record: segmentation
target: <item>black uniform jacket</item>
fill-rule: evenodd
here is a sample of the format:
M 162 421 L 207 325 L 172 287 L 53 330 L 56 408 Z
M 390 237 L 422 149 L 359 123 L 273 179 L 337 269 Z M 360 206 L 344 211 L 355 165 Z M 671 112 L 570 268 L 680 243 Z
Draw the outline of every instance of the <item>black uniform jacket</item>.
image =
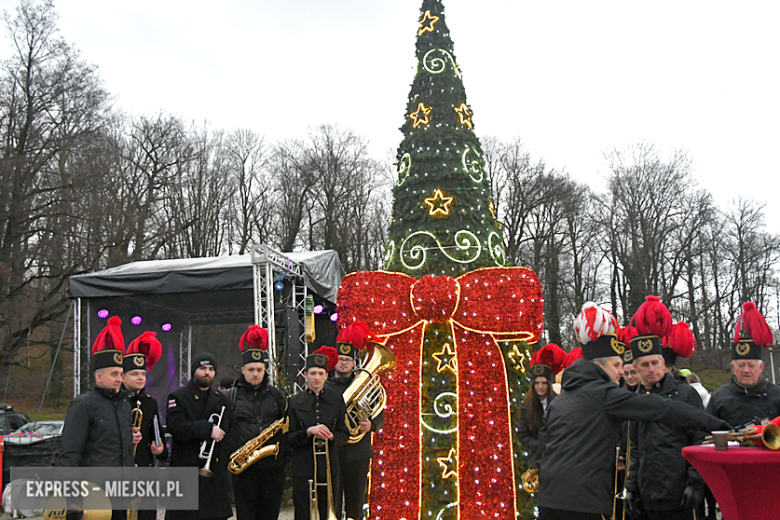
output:
M 57 466 L 64 467 L 130 467 L 134 466 L 132 436 L 131 411 L 125 391 L 116 392 L 96 387 L 75 398 L 68 407 L 62 435 L 62 447 L 57 458 Z
M 762 419 L 771 420 L 780 415 L 780 387 L 770 383 L 762 378 L 756 386 L 749 389 L 740 385 L 734 378 L 729 382 L 717 389 L 711 396 L 707 409 L 711 413 L 736 427 L 741 427 L 750 423 L 760 424 Z
M 562 375 L 562 391 L 548 407 L 545 424 L 540 432 L 538 454 L 540 468 L 537 500 L 538 506 L 572 511 L 611 515 L 614 491 L 615 454 L 621 422 L 626 420 L 651 422 L 660 421 L 688 428 L 721 429 L 725 424 L 701 410 L 681 402 L 666 400 L 656 395 L 642 395 L 628 392 L 612 382 L 604 370 L 591 361 L 582 358 L 568 368 Z
M 529 458 L 528 462 L 531 464 L 535 463 L 538 447 L 538 436 L 540 429 L 532 429 L 529 424 L 527 419 L 529 412 L 528 406 L 532 406 L 537 404 L 536 402 L 528 403 L 523 402 L 520 407 L 520 415 L 518 431 L 518 435 L 523 447 L 528 454 Z M 548 406 L 557 395 L 554 392 L 551 387 L 548 391 Z M 542 406 L 540 401 L 538 406 Z M 533 391 L 529 388 L 529 392 Z
M 384 423 L 384 415 L 382 410 L 375 418 L 371 419 L 371 429 L 357 443 L 351 444 L 345 444 L 342 448 L 341 461 L 349 461 L 369 459 L 373 457 L 372 437 L 371 433 L 376 432 L 381 429 Z M 338 377 L 328 378 L 326 385 L 334 388 L 334 390 L 342 395 L 354 379 L 355 374 L 345 377 Z
M 313 439 L 316 437 L 307 435 L 307 428 L 319 424 L 323 424 L 328 427 L 334 436 L 333 440 L 328 441 L 330 458 L 331 473 L 337 475 L 339 471 L 337 450 L 347 442 L 349 433 L 346 423 L 346 407 L 341 393 L 337 391 L 331 386 L 325 386 L 318 396 L 311 391 L 305 390 L 292 396 L 289 401 L 290 430 L 288 434 L 288 442 L 292 450 L 292 478 L 312 478 L 314 469 L 313 452 Z
M 243 375 L 230 391 L 229 396 L 235 391 L 234 402 L 234 422 L 231 429 L 228 441 L 231 453 L 240 448 L 247 442 L 256 437 L 271 424 L 285 416 L 287 412 L 287 398 L 282 392 L 268 383 L 268 378 L 264 377 L 263 381 L 256 389 L 247 383 Z M 267 468 L 282 465 L 286 462 L 285 435 L 278 431 L 271 439 L 263 445 L 268 446 L 279 443 L 281 448 L 277 457 L 265 457 L 254 464 L 248 469 L 257 471 L 253 468 Z
M 166 460 L 168 455 L 161 423 L 159 419 L 157 401 L 143 389 L 138 392 L 129 392 L 129 400 L 131 408 L 134 409 L 140 405 L 140 409 L 143 414 L 141 426 L 142 439 L 135 450 L 135 464 L 139 467 L 153 467 L 155 464 L 155 458 L 151 451 L 151 446 L 155 439 L 153 419 L 157 415 L 160 428 L 160 433 L 163 444 L 163 452 L 156 458 L 162 461 Z
M 701 444 L 706 432 L 654 422 L 632 422 L 632 455 L 626 488 L 634 493 L 638 491 L 647 509 L 661 511 L 679 509 L 686 485 L 692 485 L 703 491 L 704 482 L 698 473 L 682 456 L 682 447 Z M 662 380 L 657 383 L 649 390 L 640 385 L 638 392 L 658 395 L 663 398 L 687 403 L 703 410 L 703 405 L 698 392 L 686 383 L 678 381 L 672 373 L 667 373 Z
M 194 381 L 190 380 L 188 384 L 169 394 L 167 408 L 167 427 L 173 438 L 172 446 L 171 467 L 203 467 L 206 461 L 199 458 L 202 441 L 211 441 L 211 434 L 214 423 L 209 420 L 212 414 L 219 414 L 224 406 L 220 428 L 229 434 L 232 422 L 232 406 L 226 395 L 212 386 L 206 393 L 200 392 Z M 215 443 L 210 468 L 213 473 L 212 477 L 199 477 L 199 506 L 198 517 L 203 518 L 226 518 L 232 516 L 227 466 L 230 454 L 228 443 L 224 441 Z M 176 512 L 168 510 L 166 518 L 194 518 L 193 511 Z

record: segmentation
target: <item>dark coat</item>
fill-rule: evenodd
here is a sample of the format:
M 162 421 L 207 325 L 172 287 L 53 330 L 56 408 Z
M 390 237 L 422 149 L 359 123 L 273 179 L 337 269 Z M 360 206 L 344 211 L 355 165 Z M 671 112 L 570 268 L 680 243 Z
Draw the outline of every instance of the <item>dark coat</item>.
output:
M 548 407 L 545 424 L 540 432 L 538 454 L 540 465 L 540 485 L 537 495 L 537 503 L 541 507 L 607 515 L 611 515 L 614 491 L 615 452 L 622 420 L 654 422 L 659 421 L 688 428 L 703 428 L 709 431 L 725 427 L 723 422 L 696 408 L 685 403 L 664 399 L 655 395 L 641 395 L 629 392 L 612 383 L 604 370 L 591 361 L 581 358 L 564 372 L 562 380 L 562 392 Z
M 704 481 L 695 469 L 682 456 L 682 447 L 701 444 L 705 436 L 705 432 L 656 422 L 633 422 L 631 434 L 632 442 L 632 458 L 626 485 L 628 490 L 639 494 L 647 510 L 666 511 L 680 508 L 685 487 L 690 484 L 703 491 Z M 639 393 L 654 394 L 663 398 L 686 403 L 703 410 L 701 399 L 697 391 L 668 372 L 664 377 L 649 390 L 640 385 Z
M 151 446 L 155 439 L 153 418 L 158 416 L 158 423 L 161 429 L 160 433 L 163 443 L 163 452 L 156 457 L 159 461 L 166 461 L 168 454 L 167 447 L 165 443 L 164 435 L 159 417 L 157 401 L 149 394 L 142 390 L 138 393 L 130 392 L 128 399 L 133 410 L 140 405 L 140 409 L 143 414 L 141 426 L 142 439 L 135 450 L 135 464 L 139 467 L 152 467 L 156 465 L 155 458 L 151 451 Z
M 373 457 L 372 437 L 371 433 L 379 431 L 385 422 L 383 410 L 374 418 L 370 420 L 371 424 L 371 429 L 357 443 L 351 444 L 347 443 L 340 449 L 340 457 L 341 461 L 349 461 L 369 459 Z M 327 380 L 326 385 L 332 386 L 334 390 L 343 395 L 344 392 L 355 378 L 354 372 L 352 375 L 345 377 L 334 377 Z
M 60 467 L 134 467 L 131 416 L 131 409 L 127 399 L 127 393 L 123 391 L 115 392 L 96 387 L 75 398 L 68 407 L 62 434 L 62 448 L 58 454 L 56 465 Z
M 292 478 L 312 478 L 314 473 L 313 444 L 314 437 L 308 435 L 307 429 L 318 424 L 325 424 L 334 435 L 334 439 L 329 441 L 330 465 L 332 475 L 339 475 L 339 469 L 337 451 L 348 441 L 349 433 L 346 422 L 346 408 L 341 394 L 331 386 L 325 386 L 318 396 L 309 390 L 302 391 L 292 396 L 289 401 L 290 430 L 288 434 L 288 443 L 292 450 Z
M 233 402 L 234 422 L 231 427 L 228 443 L 231 453 L 237 450 L 250 440 L 256 437 L 271 424 L 285 416 L 287 412 L 287 398 L 282 392 L 268 383 L 268 377 L 264 378 L 260 386 L 255 390 L 242 375 L 228 394 Z M 281 432 L 277 432 L 265 445 L 269 446 L 280 442 L 280 451 L 278 457 L 265 457 L 251 466 L 245 471 L 259 471 L 265 468 L 283 465 L 287 461 L 284 436 Z
M 529 464 L 534 464 L 536 458 L 538 446 L 538 437 L 541 426 L 538 428 L 532 428 L 528 421 L 528 416 L 530 412 L 529 407 L 537 405 L 541 408 L 542 404 L 538 399 L 534 398 L 534 402 L 529 403 L 523 402 L 520 407 L 520 417 L 518 427 L 518 435 L 523 447 L 528 454 L 528 460 Z M 553 399 L 557 396 L 550 385 L 548 393 L 549 397 L 548 408 Z M 529 388 L 529 392 L 534 391 Z
M 213 424 L 210 420 L 211 414 L 219 414 L 224 406 L 220 428 L 229 434 L 232 423 L 232 407 L 228 398 L 214 387 L 210 388 L 205 394 L 198 389 L 194 381 L 190 380 L 188 384 L 171 393 L 168 398 L 167 409 L 167 427 L 172 436 L 172 446 L 171 467 L 203 467 L 206 461 L 199 458 L 202 441 L 210 441 Z M 224 441 L 215 443 L 210 469 L 213 473 L 212 477 L 199 477 L 199 518 L 227 518 L 233 515 L 230 499 L 230 492 L 227 468 L 230 454 L 228 443 Z M 170 511 L 166 512 L 166 519 L 180 518 L 189 520 L 194 516 L 192 511 Z
M 712 394 L 707 407 L 707 411 L 738 428 L 750 423 L 760 424 L 762 419 L 771 420 L 780 415 L 780 387 L 770 383 L 762 378 L 756 386 L 750 389 L 743 387 L 733 379 L 720 387 Z

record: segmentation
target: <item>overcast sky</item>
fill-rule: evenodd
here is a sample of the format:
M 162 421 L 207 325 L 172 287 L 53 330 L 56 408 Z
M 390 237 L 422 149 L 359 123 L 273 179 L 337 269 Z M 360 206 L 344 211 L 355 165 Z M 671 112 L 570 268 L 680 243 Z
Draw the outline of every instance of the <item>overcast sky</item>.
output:
M 767 213 L 770 230 L 780 233 L 780 211 L 774 201 L 778 187 L 778 145 L 780 141 L 779 2 L 657 1 L 652 2 L 600 1 L 443 0 L 477 133 L 507 139 L 521 137 L 531 154 L 601 191 L 606 170 L 601 152 L 640 141 L 654 142 L 659 149 L 683 148 L 689 152 L 702 186 L 710 190 L 723 207 L 738 193 L 769 203 Z M 80 50 L 86 60 L 99 66 L 100 75 L 120 108 L 137 113 L 168 112 L 224 129 L 249 128 L 272 140 L 305 135 L 308 127 L 328 122 L 346 127 L 370 139 L 372 155 L 383 158 L 400 143 L 406 103 L 415 68 L 414 48 L 420 0 L 154 0 L 56 0 L 62 35 Z M 3 9 L 13 10 L 17 0 L 0 0 Z

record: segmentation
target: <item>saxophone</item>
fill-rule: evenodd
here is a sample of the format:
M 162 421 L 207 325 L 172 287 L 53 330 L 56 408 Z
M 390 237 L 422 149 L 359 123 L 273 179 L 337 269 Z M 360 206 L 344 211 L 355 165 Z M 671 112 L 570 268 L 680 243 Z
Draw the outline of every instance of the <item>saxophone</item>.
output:
M 279 452 L 279 443 L 267 446 L 263 446 L 278 432 L 286 433 L 289 429 L 289 416 L 276 421 L 266 428 L 257 436 L 251 439 L 240 448 L 231 454 L 228 470 L 233 474 L 239 474 L 258 461 L 269 456 L 276 456 Z

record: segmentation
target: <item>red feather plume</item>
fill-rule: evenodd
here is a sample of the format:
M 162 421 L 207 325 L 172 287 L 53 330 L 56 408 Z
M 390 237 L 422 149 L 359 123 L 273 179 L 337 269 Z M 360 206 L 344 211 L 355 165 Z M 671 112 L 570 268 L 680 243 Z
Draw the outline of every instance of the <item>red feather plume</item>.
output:
M 550 367 L 553 375 L 557 374 L 564 368 L 564 364 L 568 353 L 554 343 L 550 343 L 533 354 L 529 366 L 540 364 Z
M 131 342 L 126 349 L 125 355 L 135 353 L 139 353 L 143 354 L 146 360 L 147 371 L 151 371 L 153 367 L 160 359 L 162 355 L 162 346 L 160 342 L 156 337 L 156 333 L 151 331 L 146 331 Z
M 98 335 L 94 343 L 91 351 L 93 355 L 100 351 L 114 349 L 124 352 L 125 348 L 124 340 L 121 328 L 121 319 L 116 316 L 110 317 L 106 326 Z
M 566 356 L 563 366 L 564 369 L 569 367 L 576 361 L 583 358 L 582 349 L 581 347 L 576 347 L 569 352 Z
M 619 336 L 619 340 L 623 343 L 628 346 L 632 338 L 639 335 L 638 331 L 633 325 L 628 325 L 620 330 Z
M 267 350 L 268 346 L 268 331 L 265 329 L 257 325 L 252 325 L 242 335 L 240 339 L 239 346 L 241 353 L 246 349 L 252 349 Z
M 743 337 L 749 337 L 757 345 L 761 347 L 766 347 L 773 344 L 773 334 L 762 314 L 758 310 L 753 302 L 747 302 L 743 303 L 743 311 L 736 324 L 734 338 L 734 343 L 736 343 Z
M 650 295 L 646 297 L 646 301 L 641 305 L 634 315 L 631 320 L 640 335 L 654 335 L 662 338 L 669 335 L 672 330 L 672 318 L 670 313 L 666 306 L 661 303 L 659 297 Z
M 671 334 L 663 339 L 663 346 L 670 348 L 680 357 L 685 358 L 691 358 L 695 355 L 697 348 L 697 343 L 695 337 L 691 331 L 688 324 L 684 322 L 679 322 L 673 325 Z
M 329 372 L 334 369 L 338 361 L 338 351 L 333 347 L 327 346 L 323 346 L 318 349 L 314 351 L 314 354 L 323 354 L 327 356 L 329 361 L 327 371 Z
M 371 335 L 368 328 L 368 324 L 364 322 L 353 322 L 342 329 L 338 334 L 336 342 L 339 343 L 348 343 L 358 350 L 363 350 L 366 346 Z

